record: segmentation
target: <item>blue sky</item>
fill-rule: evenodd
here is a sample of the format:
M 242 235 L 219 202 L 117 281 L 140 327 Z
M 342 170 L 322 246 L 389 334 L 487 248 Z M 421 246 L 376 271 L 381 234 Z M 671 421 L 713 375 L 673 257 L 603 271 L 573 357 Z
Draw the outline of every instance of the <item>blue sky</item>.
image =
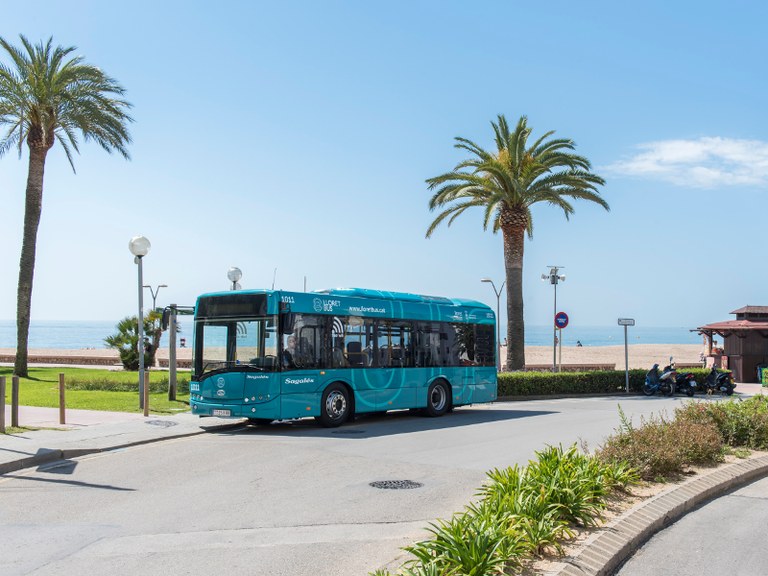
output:
M 534 238 L 525 244 L 525 322 L 541 326 L 552 322 L 553 289 L 539 278 L 551 264 L 562 265 L 568 280 L 558 288 L 558 307 L 569 314 L 572 325 L 615 325 L 617 317 L 634 317 L 640 326 L 695 326 L 730 318 L 728 312 L 747 304 L 767 304 L 768 266 L 762 262 L 763 224 L 768 213 L 768 127 L 765 111 L 768 7 L 758 2 L 495 2 L 218 2 L 143 2 L 38 1 L 4 5 L 0 35 L 17 44 L 19 33 L 69 46 L 119 80 L 133 105 L 131 162 L 84 144 L 73 175 L 59 146 L 48 157 L 32 307 L 32 319 L 117 319 L 136 312 L 137 275 L 127 242 L 140 233 L 153 242 L 144 267 L 146 284 L 163 284 L 157 304 L 192 304 L 199 293 L 228 288 L 227 268 L 241 267 L 243 288 L 271 287 L 276 267 L 276 289 L 315 289 L 354 286 L 473 298 L 495 305 L 495 296 L 482 277 L 503 281 L 502 237 L 482 230 L 481 213 L 468 213 L 427 240 L 423 236 L 431 220 L 425 179 L 450 170 L 464 155 L 452 146 L 457 135 L 492 148 L 490 123 L 501 112 L 512 123 L 526 114 L 536 137 L 549 130 L 573 140 L 607 182 L 602 192 L 612 211 L 580 202 L 570 221 L 550 206 L 534 207 Z M 0 318 L 14 319 L 27 163 L 26 148 L 20 161 L 14 152 L 0 159 L 0 195 L 3 207 Z

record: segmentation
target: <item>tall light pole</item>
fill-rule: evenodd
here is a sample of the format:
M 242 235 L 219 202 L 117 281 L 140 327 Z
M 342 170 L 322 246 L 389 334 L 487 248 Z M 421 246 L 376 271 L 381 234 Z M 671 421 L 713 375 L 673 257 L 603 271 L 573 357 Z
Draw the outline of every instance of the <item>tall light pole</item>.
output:
M 242 272 L 239 268 L 235 267 L 230 267 L 227 273 L 227 277 L 232 283 L 231 290 L 236 290 L 240 288 L 239 281 L 242 277 Z
M 142 258 L 148 254 L 151 247 L 150 241 L 145 236 L 134 236 L 129 243 L 129 250 L 135 256 L 134 261 L 138 267 L 138 329 L 139 335 L 138 344 L 139 366 L 139 408 L 144 409 L 144 374 L 145 370 L 144 361 L 144 338 L 143 315 L 143 279 Z
M 156 299 L 159 292 L 160 288 L 167 287 L 169 287 L 168 286 L 164 284 L 159 284 L 154 291 L 151 285 L 144 285 L 143 288 L 149 288 L 152 295 L 153 301 L 153 305 L 152 310 L 156 310 Z
M 497 342 L 496 346 L 497 366 L 497 371 L 501 373 L 501 367 L 500 348 L 501 344 L 500 337 L 500 296 L 506 282 L 505 279 L 498 291 L 496 290 L 494 282 L 489 278 L 482 278 L 480 282 L 490 283 L 497 298 L 496 324 L 497 328 L 496 334 Z
M 548 280 L 554 286 L 554 310 L 552 319 L 553 331 L 553 373 L 557 371 L 557 327 L 555 321 L 555 317 L 558 313 L 557 308 L 557 286 L 559 281 L 565 281 L 565 275 L 559 275 L 558 273 L 562 266 L 555 266 L 549 265 L 550 269 L 549 274 L 542 274 L 541 278 L 544 281 Z

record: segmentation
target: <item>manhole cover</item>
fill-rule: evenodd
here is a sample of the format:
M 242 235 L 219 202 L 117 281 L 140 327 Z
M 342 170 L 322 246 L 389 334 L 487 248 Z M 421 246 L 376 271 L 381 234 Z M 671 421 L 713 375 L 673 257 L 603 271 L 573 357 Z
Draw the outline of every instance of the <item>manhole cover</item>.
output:
M 176 422 L 160 420 L 148 420 L 144 423 L 151 425 L 162 427 L 171 427 L 177 425 L 177 423 Z
M 374 488 L 385 489 L 399 490 L 404 489 L 413 489 L 422 487 L 423 483 L 416 482 L 409 480 L 385 480 L 383 481 L 376 481 L 368 484 Z
M 332 434 L 343 435 L 348 435 L 361 434 L 365 433 L 365 430 L 339 430 L 332 432 Z

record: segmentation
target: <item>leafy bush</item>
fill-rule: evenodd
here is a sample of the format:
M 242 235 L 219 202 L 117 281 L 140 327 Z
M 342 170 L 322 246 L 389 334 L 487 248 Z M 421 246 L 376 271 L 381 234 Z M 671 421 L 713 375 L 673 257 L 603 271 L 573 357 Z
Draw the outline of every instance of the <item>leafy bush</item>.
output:
M 473 513 L 456 514 L 448 521 L 439 520 L 428 529 L 434 538 L 403 548 L 415 556 L 405 567 L 432 566 L 440 569 L 439 574 L 460 574 L 470 576 L 484 576 L 490 574 L 502 574 L 507 559 L 502 553 L 507 536 L 503 528 L 496 522 L 494 516 L 475 509 Z
M 733 398 L 727 401 L 690 403 L 676 410 L 677 419 L 691 422 L 711 424 L 715 426 L 719 433 L 723 442 L 734 447 L 745 447 L 753 449 L 768 449 L 768 397 L 759 395 L 743 401 Z
M 572 524 L 592 525 L 601 514 L 609 494 L 614 489 L 623 488 L 637 481 L 637 475 L 624 464 L 605 463 L 592 456 L 582 455 L 574 446 L 566 450 L 561 447 L 549 447 L 537 454 L 537 458 L 525 468 L 514 466 L 488 473 L 489 482 L 479 490 L 480 501 L 470 505 L 447 521 L 439 521 L 429 526 L 432 538 L 404 548 L 414 556 L 399 573 L 404 576 L 473 575 L 505 574 L 519 566 L 523 560 L 550 550 L 560 553 L 563 540 L 572 537 Z M 388 572 L 379 570 L 373 576 L 389 576 Z
M 677 477 L 691 464 L 708 465 L 723 461 L 723 445 L 721 437 L 715 425 L 703 419 L 678 419 L 670 420 L 662 416 L 652 416 L 649 420 L 641 419 L 641 427 L 635 428 L 621 411 L 622 425 L 616 433 L 609 437 L 597 453 L 597 457 L 602 461 L 608 463 L 624 462 L 638 471 L 644 480 L 653 480 Z

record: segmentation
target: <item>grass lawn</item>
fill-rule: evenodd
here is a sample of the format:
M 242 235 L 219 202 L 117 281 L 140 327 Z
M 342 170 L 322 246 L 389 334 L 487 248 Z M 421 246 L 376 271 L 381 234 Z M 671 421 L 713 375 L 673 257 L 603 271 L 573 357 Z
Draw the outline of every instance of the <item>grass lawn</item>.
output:
M 60 372 L 65 375 L 66 396 L 65 400 L 67 408 L 129 412 L 139 413 L 138 384 L 138 372 L 116 371 L 102 369 L 55 367 L 29 367 L 29 378 L 21 378 L 19 388 L 19 405 L 57 408 L 59 400 L 58 385 Z M 178 379 L 179 387 L 185 393 L 177 393 L 177 401 L 168 401 L 168 371 L 150 371 L 150 394 L 149 405 L 151 413 L 162 414 L 170 414 L 189 410 L 188 374 L 181 374 Z M 11 387 L 12 367 L 0 367 L 0 376 L 6 376 L 6 403 L 11 404 Z

